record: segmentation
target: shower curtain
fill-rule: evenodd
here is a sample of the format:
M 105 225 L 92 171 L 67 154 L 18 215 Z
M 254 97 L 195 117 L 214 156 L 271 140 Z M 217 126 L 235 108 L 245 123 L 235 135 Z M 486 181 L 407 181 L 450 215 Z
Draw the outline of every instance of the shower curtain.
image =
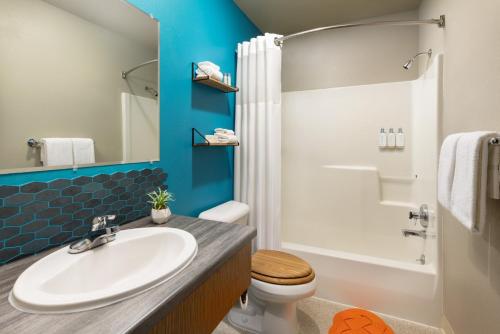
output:
M 240 89 L 236 96 L 235 131 L 240 140 L 240 146 L 235 149 L 235 171 L 234 192 L 235 200 L 247 203 L 250 207 L 249 224 L 257 228 L 257 237 L 253 248 L 260 249 L 280 249 L 281 187 L 281 49 L 274 44 L 274 39 L 279 35 L 265 34 L 249 41 L 238 44 L 237 71 L 237 85 Z

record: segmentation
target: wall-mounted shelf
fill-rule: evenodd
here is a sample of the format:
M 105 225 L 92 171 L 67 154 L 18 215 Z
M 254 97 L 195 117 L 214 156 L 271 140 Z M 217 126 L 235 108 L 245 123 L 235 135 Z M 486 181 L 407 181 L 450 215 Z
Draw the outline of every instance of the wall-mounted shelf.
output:
M 192 128 L 192 146 L 195 147 L 220 147 L 239 146 L 239 143 L 210 143 L 201 132 L 194 128 Z M 204 142 L 196 142 L 195 138 L 197 134 L 203 141 Z
M 207 75 L 205 76 L 197 76 L 196 74 L 197 64 L 193 62 L 192 65 L 192 79 L 194 82 L 202 84 L 219 90 L 225 93 L 231 93 L 238 92 L 239 88 L 228 85 L 220 81 L 211 78 Z

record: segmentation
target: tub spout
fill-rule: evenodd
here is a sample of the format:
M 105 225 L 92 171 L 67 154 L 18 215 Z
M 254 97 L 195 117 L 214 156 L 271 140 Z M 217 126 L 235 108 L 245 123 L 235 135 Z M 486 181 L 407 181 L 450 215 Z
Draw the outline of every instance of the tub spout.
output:
M 416 236 L 425 239 L 427 238 L 427 232 L 424 230 L 416 230 L 404 229 L 403 228 L 402 233 L 404 237 Z

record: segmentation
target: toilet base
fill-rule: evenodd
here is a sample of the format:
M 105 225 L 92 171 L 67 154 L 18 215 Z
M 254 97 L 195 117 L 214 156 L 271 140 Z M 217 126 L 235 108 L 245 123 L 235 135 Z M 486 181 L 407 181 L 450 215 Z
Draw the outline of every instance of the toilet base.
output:
M 258 334 L 298 334 L 298 324 L 296 312 L 296 302 L 282 304 L 284 303 L 266 303 L 265 305 L 256 300 L 255 297 L 249 294 L 246 308 L 242 308 L 239 300 L 226 316 L 226 321 L 232 326 L 247 333 Z

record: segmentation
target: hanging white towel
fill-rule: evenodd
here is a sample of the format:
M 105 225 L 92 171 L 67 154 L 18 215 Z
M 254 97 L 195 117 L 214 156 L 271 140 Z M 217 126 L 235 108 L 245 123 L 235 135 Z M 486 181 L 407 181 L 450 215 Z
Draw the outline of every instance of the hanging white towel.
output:
M 76 165 L 91 164 L 95 163 L 94 143 L 93 139 L 87 138 L 72 138 L 73 150 L 73 156 L 74 164 Z
M 444 141 L 442 145 L 439 158 L 438 179 L 438 200 L 444 208 L 450 209 L 451 193 L 455 169 L 456 153 L 456 149 L 458 140 L 463 133 L 456 133 L 448 136 Z
M 42 144 L 41 149 L 41 160 L 44 166 L 48 167 L 55 166 L 62 166 L 73 165 L 73 144 L 71 138 L 42 138 L 41 141 Z
M 481 131 L 462 134 L 457 141 L 456 152 L 456 158 L 451 196 L 451 212 L 464 226 L 473 232 L 478 233 L 482 231 L 485 222 L 486 214 L 487 181 L 488 155 L 488 140 L 496 134 L 492 132 Z

